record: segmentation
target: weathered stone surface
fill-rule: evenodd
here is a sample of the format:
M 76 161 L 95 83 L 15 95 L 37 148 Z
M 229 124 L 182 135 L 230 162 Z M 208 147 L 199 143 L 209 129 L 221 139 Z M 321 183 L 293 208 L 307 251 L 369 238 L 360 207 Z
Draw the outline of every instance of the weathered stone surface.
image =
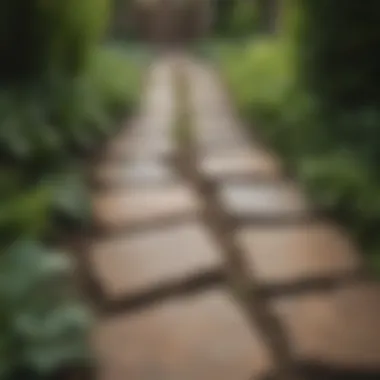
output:
M 138 160 L 138 159 L 145 160 L 160 160 L 175 154 L 175 147 L 172 141 L 168 139 L 156 139 L 155 141 L 153 137 L 140 142 L 130 149 L 130 158 Z
M 206 108 L 206 113 L 199 112 L 199 108 L 194 116 L 197 118 L 197 122 L 193 127 L 198 137 L 206 136 L 210 134 L 225 133 L 230 133 L 234 135 L 239 135 L 241 131 L 237 127 L 234 119 L 230 116 L 224 116 L 221 114 L 209 108 Z M 217 103 L 214 107 L 218 106 Z
M 238 141 L 242 139 L 239 135 L 233 131 L 227 130 L 212 130 L 208 131 L 204 131 L 201 135 L 198 136 L 198 142 L 201 144 L 209 143 L 211 144 L 215 142 L 216 141 L 236 140 Z
M 246 259 L 257 280 L 270 284 L 295 282 L 300 280 L 331 277 L 335 275 L 341 276 L 359 267 L 360 260 L 357 253 L 346 236 L 342 232 L 332 225 L 319 224 L 321 225 L 311 225 L 255 227 L 244 228 L 237 232 L 237 240 L 244 251 Z
M 132 126 L 124 132 L 120 133 L 114 141 L 110 143 L 106 150 L 106 157 L 120 159 L 126 158 L 137 159 L 162 159 L 163 157 L 173 153 L 175 149 L 175 143 L 172 135 L 171 124 L 166 119 L 161 121 L 144 121 L 139 119 L 135 122 L 137 126 Z
M 221 265 L 221 259 L 216 245 L 202 225 L 195 222 L 154 230 L 144 231 L 134 234 L 126 235 L 117 239 L 94 243 L 91 252 L 95 268 L 99 278 L 111 295 L 130 294 L 152 288 L 164 282 L 180 280 L 200 272 L 214 269 Z
M 164 162 L 157 161 L 152 159 L 153 160 L 142 160 L 128 161 L 127 163 L 117 164 L 114 163 L 104 164 L 97 169 L 96 174 L 97 180 L 108 185 L 112 185 L 114 183 L 123 183 L 127 184 L 144 183 L 148 184 L 151 183 L 167 181 L 169 183 L 177 179 L 178 177 L 174 169 Z
M 355 284 L 342 289 L 326 293 L 316 293 L 302 296 L 281 298 L 273 303 L 273 307 L 282 320 L 299 358 L 351 370 L 377 369 L 380 375 L 380 331 L 379 327 L 380 313 L 380 285 L 359 285 Z M 358 376 L 357 378 L 367 378 Z
M 249 143 L 240 139 L 234 138 L 236 139 L 219 139 L 221 138 L 206 142 L 200 141 L 197 142 L 197 148 L 199 153 L 199 157 L 207 155 L 216 155 L 231 152 L 250 149 L 251 147 Z
M 157 221 L 179 215 L 196 215 L 199 211 L 200 206 L 196 194 L 187 185 L 172 185 L 168 184 L 168 186 L 158 188 L 149 186 L 136 188 L 130 187 L 117 192 L 105 194 L 100 194 L 94 197 L 93 204 L 93 215 L 96 222 L 108 229 L 112 229 L 112 227 L 121 227 L 125 225 L 131 225 L 138 223 Z
M 308 205 L 303 195 L 292 185 L 280 182 L 278 183 L 267 183 L 254 182 L 250 183 L 229 183 L 221 186 L 220 193 L 220 198 L 225 209 L 230 214 L 237 217 L 271 217 L 276 218 L 288 215 L 291 217 L 297 214 L 308 212 Z
M 199 295 L 165 303 L 130 316 L 123 316 L 101 322 L 94 337 L 100 371 L 99 380 L 230 380 L 234 379 L 249 380 L 261 380 L 263 375 L 271 368 L 269 357 L 256 332 L 251 330 L 229 296 L 219 291 L 211 291 Z
M 241 150 L 236 149 L 218 153 L 219 154 L 207 154 L 199 157 L 199 167 L 202 175 L 208 177 L 216 179 L 227 179 L 230 177 L 236 176 L 250 178 L 248 177 L 261 176 L 271 178 L 275 178 L 280 176 L 280 165 L 267 153 L 258 151 L 241 149 Z

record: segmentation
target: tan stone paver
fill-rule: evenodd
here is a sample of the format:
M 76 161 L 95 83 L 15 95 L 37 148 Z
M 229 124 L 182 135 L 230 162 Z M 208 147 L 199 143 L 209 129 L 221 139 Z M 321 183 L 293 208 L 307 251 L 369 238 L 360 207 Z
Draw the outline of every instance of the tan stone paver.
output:
M 378 284 L 369 285 L 365 284 L 354 284 L 345 286 L 332 292 L 319 292 L 290 297 L 284 297 L 272 302 L 277 314 L 283 321 L 296 352 L 302 360 L 325 364 L 338 368 L 344 368 L 357 371 L 362 370 L 379 370 L 380 344 L 380 330 L 378 326 L 380 315 L 380 288 Z
M 243 178 L 256 177 L 260 176 L 269 179 L 278 179 L 281 175 L 281 169 L 279 164 L 275 159 L 265 152 L 256 151 L 249 149 L 239 148 L 241 149 L 225 150 L 216 154 L 208 153 L 210 154 L 199 155 L 199 169 L 204 176 L 218 180 L 227 179 L 234 176 Z
M 94 219 L 98 224 L 106 229 L 119 228 L 136 224 L 151 223 L 156 221 L 159 225 L 160 220 L 166 220 L 171 217 L 191 215 L 196 216 L 199 214 L 200 202 L 193 190 L 184 184 L 174 184 L 160 187 L 153 186 L 124 188 L 121 190 L 95 196 L 93 202 L 93 215 Z
M 172 182 L 177 180 L 178 176 L 173 168 L 169 167 L 165 162 L 161 162 L 157 160 L 152 159 L 150 160 L 142 160 L 130 161 L 123 164 L 117 164 L 110 162 L 99 166 L 96 173 L 96 179 L 102 183 L 111 184 L 117 184 L 122 183 L 129 184 L 132 186 L 137 183 L 153 184 L 157 182 Z
M 205 380 L 230 380 L 235 379 L 250 380 L 259 380 L 271 367 L 269 355 L 261 343 L 259 334 L 249 328 L 233 299 L 221 291 L 209 291 L 209 292 L 168 302 L 132 315 L 116 317 L 102 323 L 95 336 L 95 342 L 102 370 L 99 380 Z
M 237 233 L 237 238 L 246 255 L 245 256 L 248 264 L 258 280 L 270 284 L 295 282 L 308 279 L 329 278 L 335 275 L 341 277 L 354 271 L 360 264 L 358 253 L 344 234 L 334 226 L 321 223 L 309 225 L 305 224 L 284 226 L 250 227 L 240 229 Z
M 106 289 L 111 296 L 129 295 L 153 288 L 169 281 L 174 282 L 198 273 L 215 269 L 221 262 L 216 245 L 207 233 L 202 224 L 195 222 L 165 228 L 123 235 L 120 237 L 94 243 L 91 251 L 98 276 L 105 285 Z
M 301 192 L 291 184 L 283 183 L 256 183 L 225 183 L 220 186 L 220 198 L 224 205 L 226 212 L 235 217 L 264 217 L 272 217 L 274 218 L 286 216 L 293 217 L 291 216 L 302 214 L 306 215 L 310 212 L 307 201 Z

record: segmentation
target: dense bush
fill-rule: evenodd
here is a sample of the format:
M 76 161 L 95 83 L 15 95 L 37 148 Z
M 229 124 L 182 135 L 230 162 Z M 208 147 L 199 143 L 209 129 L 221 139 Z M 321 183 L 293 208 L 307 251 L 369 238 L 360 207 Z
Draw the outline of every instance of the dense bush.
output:
M 1 36 L 0 55 L 8 58 L 0 62 L 0 81 L 33 80 L 37 79 L 53 70 L 63 72 L 75 73 L 86 65 L 90 51 L 103 33 L 108 20 L 107 15 L 110 2 L 106 0 L 84 0 L 80 2 L 73 0 L 51 2 L 35 0 L 27 1 L 18 0 L 12 1 L 8 0 L 1 3 Z
M 72 272 L 66 252 L 59 249 L 62 239 L 81 231 L 89 220 L 90 212 L 84 173 L 85 159 L 103 143 L 105 137 L 113 133 L 120 118 L 134 106 L 139 86 L 139 63 L 128 55 L 128 50 L 100 45 L 107 20 L 109 0 L 7 1 L 0 3 L 0 54 L 2 58 L 0 65 L 0 329 L 0 377 L 9 380 L 22 378 L 45 379 L 61 368 L 87 359 L 86 334 L 90 321 L 88 312 L 76 293 L 70 286 Z
M 87 310 L 76 299 L 75 292 L 70 285 L 70 280 L 72 268 L 67 256 L 29 240 L 23 240 L 12 244 L 0 257 L 0 302 L 2 309 L 0 321 L 0 377 L 5 379 L 22 378 L 17 376 L 22 370 L 27 378 L 46 378 L 66 363 L 85 363 L 89 358 L 86 342 L 86 335 L 91 317 Z
M 380 271 L 380 241 L 377 231 L 380 221 L 380 177 L 377 169 L 380 162 L 378 144 L 380 113 L 377 57 L 370 57 L 376 47 L 380 45 L 380 26 L 376 20 L 380 13 L 379 2 L 371 1 L 363 3 L 353 2 L 338 3 L 329 1 L 306 1 L 292 0 L 289 4 L 283 32 L 278 36 L 265 37 L 251 41 L 250 46 L 239 53 L 225 51 L 221 58 L 222 66 L 238 105 L 242 112 L 252 123 L 266 141 L 278 151 L 291 169 L 309 191 L 316 203 L 330 212 L 350 229 L 352 233 L 360 242 Z
M 253 2 L 242 0 L 220 0 L 215 3 L 215 16 L 214 33 L 220 37 L 224 38 L 227 37 L 244 37 L 249 36 L 256 32 L 258 28 L 258 19 L 257 8 Z
M 315 92 L 327 108 L 344 110 L 365 105 L 377 105 L 380 101 L 380 95 L 378 90 L 380 83 L 380 58 L 372 53 L 380 45 L 380 27 L 378 21 L 380 13 L 380 3 L 375 0 L 368 0 L 361 2 L 351 0 L 340 3 L 327 0 L 315 1 L 310 0 L 304 1 L 298 0 L 298 4 L 304 20 L 302 24 L 302 32 L 299 36 L 303 71 L 303 78 L 309 90 Z

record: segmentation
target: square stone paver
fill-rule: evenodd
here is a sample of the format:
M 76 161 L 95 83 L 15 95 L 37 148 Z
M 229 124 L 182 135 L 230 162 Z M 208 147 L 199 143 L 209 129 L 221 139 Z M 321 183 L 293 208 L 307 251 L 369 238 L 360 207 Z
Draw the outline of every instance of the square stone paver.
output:
M 217 113 L 213 112 L 209 109 L 207 109 L 207 114 L 202 114 L 198 113 L 198 109 L 196 114 L 198 123 L 197 122 L 194 126 L 196 134 L 201 137 L 211 134 L 225 133 L 229 133 L 235 135 L 240 132 L 236 127 L 235 120 L 231 117 L 226 117 Z
M 196 215 L 200 210 L 200 205 L 197 197 L 192 189 L 184 185 L 173 184 L 163 187 L 150 187 L 148 186 L 135 188 L 131 187 L 118 191 L 96 195 L 93 200 L 93 219 L 106 229 L 118 228 L 136 223 L 147 223 L 181 215 Z
M 156 287 L 161 284 L 185 279 L 201 272 L 216 269 L 222 264 L 218 249 L 216 245 L 203 225 L 193 222 L 154 230 L 142 231 L 138 233 L 126 235 L 122 237 L 93 243 L 90 254 L 92 258 L 96 272 L 108 292 L 113 296 L 128 295 Z
M 158 138 L 156 138 L 152 135 L 148 137 L 136 137 L 136 143 L 128 149 L 127 153 L 130 158 L 134 160 L 139 160 L 137 159 L 148 161 L 156 159 L 158 161 L 170 155 L 174 154 L 175 150 L 175 144 L 171 138 L 167 138 L 163 135 Z
M 208 128 L 203 131 L 196 134 L 196 140 L 199 144 L 203 144 L 210 145 L 214 143 L 220 141 L 224 141 L 228 142 L 229 141 L 233 142 L 236 141 L 244 143 L 243 137 L 237 130 L 229 129 Z M 203 122 L 201 121 L 197 121 L 196 119 L 195 123 L 200 124 Z M 214 122 L 211 119 L 210 123 Z
M 172 130 L 171 125 L 167 126 L 165 121 L 165 127 L 161 126 L 164 122 L 160 120 L 149 122 L 153 125 L 145 125 L 143 120 L 138 120 L 134 128 L 128 129 L 120 133 L 108 146 L 106 150 L 106 157 L 117 159 L 125 159 L 127 158 L 145 160 L 154 159 L 158 160 L 173 153 L 176 149 L 174 140 L 172 134 Z
M 167 302 L 128 316 L 121 315 L 100 323 L 94 334 L 94 340 L 97 353 L 97 362 L 100 368 L 99 380 L 246 380 L 262 380 L 264 375 L 271 369 L 269 356 L 257 333 L 248 326 L 245 319 L 232 299 L 223 292 L 215 290 L 194 296 Z
M 272 303 L 274 309 L 283 322 L 288 331 L 288 335 L 299 358 L 341 369 L 356 371 L 372 370 L 376 369 L 380 375 L 380 331 L 379 327 L 380 313 L 380 284 L 366 285 L 355 284 L 335 291 L 298 296 L 280 298 Z M 358 375 L 357 379 L 368 379 Z M 347 377 L 338 377 L 342 379 Z
M 357 268 L 360 262 L 359 256 L 346 236 L 332 225 L 312 225 L 266 227 L 250 227 L 244 228 L 237 232 L 237 240 L 244 252 L 252 273 L 254 272 L 257 279 L 267 284 L 288 283 L 306 279 L 310 279 L 336 275 L 341 276 Z
M 296 188 L 290 184 L 279 182 L 273 182 L 269 183 L 261 182 L 255 182 L 254 180 L 250 183 L 226 183 L 221 186 L 219 194 L 223 206 L 227 213 L 236 217 L 261 218 L 261 217 L 270 218 L 282 218 L 285 216 L 293 217 L 302 214 L 309 214 L 309 207 L 305 198 Z
M 212 155 L 217 153 L 222 154 L 224 152 L 249 149 L 250 147 L 249 143 L 238 138 L 230 139 L 229 137 L 228 139 L 219 137 L 220 138 L 208 141 L 198 140 L 197 145 L 199 152 L 200 156 L 205 155 Z
M 250 178 L 256 176 L 264 176 L 270 178 L 280 177 L 280 166 L 278 162 L 267 153 L 258 151 L 243 149 L 237 149 L 231 150 L 222 151 L 217 154 L 206 154 L 200 157 L 200 169 L 203 175 L 209 177 L 219 180 L 227 179 L 234 176 Z
M 122 183 L 131 184 L 143 183 L 172 182 L 178 177 L 174 169 L 164 162 L 155 160 L 132 160 L 124 163 L 124 162 L 104 164 L 97 168 L 96 173 L 96 178 L 103 183 L 110 185 L 114 183 L 118 184 Z

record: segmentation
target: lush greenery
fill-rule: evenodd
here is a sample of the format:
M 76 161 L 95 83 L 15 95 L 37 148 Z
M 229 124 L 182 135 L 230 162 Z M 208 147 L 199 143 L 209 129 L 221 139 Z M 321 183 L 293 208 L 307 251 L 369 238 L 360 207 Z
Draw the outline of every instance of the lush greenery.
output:
M 215 12 L 214 33 L 218 36 L 224 38 L 230 38 L 243 37 L 248 35 L 254 31 L 256 31 L 259 26 L 258 13 L 256 3 L 244 0 L 217 0 L 215 3 Z
M 368 253 L 380 272 L 380 236 L 377 230 L 380 225 L 380 178 L 378 169 L 380 162 L 378 143 L 380 132 L 379 58 L 373 53 L 380 44 L 380 25 L 377 21 L 380 14 L 380 4 L 374 0 L 360 3 L 355 1 L 337 2 L 326 0 L 286 0 L 285 6 L 282 10 L 281 29 L 276 35 L 253 35 L 250 43 L 239 50 L 224 51 L 221 56 L 222 66 L 241 111 L 259 131 L 263 139 L 280 153 L 290 168 L 309 191 L 316 202 L 346 225 Z
M 90 322 L 88 310 L 70 285 L 72 270 L 62 243 L 86 226 L 89 210 L 84 172 L 86 160 L 115 129 L 121 116 L 125 115 L 135 103 L 139 85 L 139 69 L 141 62 L 131 58 L 126 49 L 104 45 L 103 36 L 107 25 L 110 0 L 62 0 L 53 2 L 40 0 L 5 0 L 0 5 L 0 139 L 0 377 L 5 379 L 32 378 L 43 379 L 66 365 L 86 359 L 85 335 Z

